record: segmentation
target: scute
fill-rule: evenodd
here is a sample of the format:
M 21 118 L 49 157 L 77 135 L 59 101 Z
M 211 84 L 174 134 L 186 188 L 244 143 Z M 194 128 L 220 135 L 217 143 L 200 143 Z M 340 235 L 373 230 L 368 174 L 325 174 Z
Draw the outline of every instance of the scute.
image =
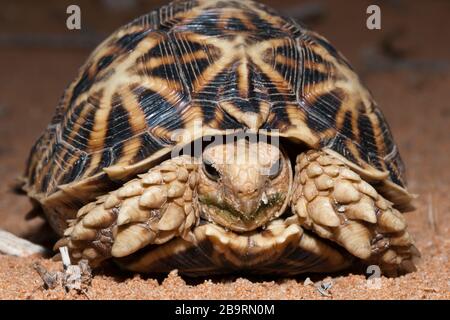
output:
M 263 5 L 249 1 L 187 1 L 174 2 L 135 20 L 115 32 L 93 52 L 61 99 L 52 122 L 32 150 L 28 164 L 25 189 L 30 196 L 42 202 L 56 201 L 76 208 L 72 200 L 85 203 L 106 190 L 112 190 L 115 180 L 127 180 L 132 176 L 147 169 L 170 151 L 178 142 L 174 136 L 190 136 L 178 143 L 186 143 L 203 135 L 223 133 L 227 130 L 270 130 L 275 134 L 302 142 L 316 149 L 322 148 L 338 154 L 388 193 L 400 204 L 408 202 L 410 198 L 405 188 L 403 163 L 383 115 L 346 60 L 324 38 L 281 16 Z

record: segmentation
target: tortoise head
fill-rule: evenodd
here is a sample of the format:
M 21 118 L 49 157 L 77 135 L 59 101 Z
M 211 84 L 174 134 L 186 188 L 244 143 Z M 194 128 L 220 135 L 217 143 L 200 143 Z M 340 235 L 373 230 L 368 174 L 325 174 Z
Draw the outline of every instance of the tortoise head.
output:
M 286 207 L 289 200 L 289 193 L 292 183 L 292 173 L 291 166 L 288 156 L 277 146 L 264 142 L 251 142 L 244 139 L 236 141 L 210 145 L 203 151 L 201 168 L 199 172 L 198 197 L 200 210 L 203 217 L 233 231 L 242 232 L 253 230 L 265 224 L 274 218 L 282 214 Z

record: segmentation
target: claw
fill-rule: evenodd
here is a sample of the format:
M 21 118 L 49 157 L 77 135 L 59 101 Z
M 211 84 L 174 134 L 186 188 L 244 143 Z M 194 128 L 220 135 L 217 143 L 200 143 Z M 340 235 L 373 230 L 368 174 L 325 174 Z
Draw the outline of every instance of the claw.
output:
M 361 199 L 361 201 L 354 204 L 349 205 L 347 208 L 345 213 L 348 218 L 366 221 L 375 224 L 377 221 L 376 213 L 375 208 L 373 204 L 374 203 L 367 199 Z
M 406 228 L 406 224 L 400 219 L 395 215 L 393 214 L 391 210 L 387 209 L 389 210 L 382 212 L 380 216 L 378 217 L 378 221 L 379 225 L 387 231 L 390 232 L 397 232 L 402 231 Z
M 326 226 L 332 227 L 336 227 L 340 225 L 340 219 L 336 214 L 333 207 L 330 202 L 329 198 L 319 196 L 311 202 L 308 206 L 309 211 L 312 219 L 317 223 Z
M 166 192 L 164 188 L 160 186 L 152 186 L 146 190 L 140 198 L 139 203 L 141 205 L 147 208 L 159 208 L 167 201 L 167 197 Z
M 156 234 L 152 231 L 141 224 L 134 224 L 136 225 L 125 226 L 125 228 L 119 231 L 116 237 L 113 245 L 111 251 L 112 256 L 117 257 L 123 257 L 131 254 L 148 245 L 151 241 L 155 239 Z
M 84 216 L 82 220 L 83 226 L 89 228 L 103 228 L 109 226 L 113 221 L 115 217 L 112 213 L 106 210 L 105 210 L 103 206 L 96 206 L 95 208 Z
M 74 228 L 70 236 L 71 240 L 91 240 L 95 239 L 97 232 L 96 230 L 84 227 L 82 223 L 78 223 Z
M 127 199 L 122 205 L 119 211 L 119 214 L 117 218 L 117 225 L 121 226 L 129 223 L 136 222 L 143 222 L 150 218 L 150 210 L 142 210 L 139 206 L 139 198 L 136 197 L 131 199 Z
M 344 246 L 349 252 L 358 257 L 364 260 L 369 258 L 371 255 L 371 248 L 370 233 L 366 227 L 355 221 L 351 221 L 337 229 L 336 240 Z
M 158 224 L 158 229 L 163 231 L 167 231 L 177 229 L 182 223 L 185 219 L 185 214 L 183 208 L 173 203 L 169 204 L 168 208 L 167 208 Z
M 359 201 L 361 197 L 361 195 L 359 191 L 355 188 L 351 182 L 347 181 L 343 180 L 345 181 L 337 181 L 334 187 L 333 196 L 338 203 L 343 204 L 347 204 Z

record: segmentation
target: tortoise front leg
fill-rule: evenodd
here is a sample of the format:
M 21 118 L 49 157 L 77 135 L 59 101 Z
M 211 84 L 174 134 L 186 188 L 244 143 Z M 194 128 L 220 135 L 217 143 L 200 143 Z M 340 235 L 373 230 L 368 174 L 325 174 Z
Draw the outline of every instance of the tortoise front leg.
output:
M 392 203 L 383 198 L 374 188 L 348 167 L 342 161 L 331 156 L 322 151 L 312 150 L 298 156 L 295 170 L 294 189 L 291 206 L 293 211 L 299 218 L 301 225 L 308 229 L 312 230 L 321 237 L 332 240 L 343 246 L 348 252 L 370 264 L 378 264 L 385 273 L 392 274 L 408 272 L 415 270 L 412 258 L 419 251 L 414 247 L 413 240 L 407 231 L 405 219 L 401 213 L 393 207 Z
M 109 257 L 122 257 L 127 256 L 150 244 L 162 244 L 177 236 L 190 240 L 190 230 L 197 224 L 199 217 L 192 204 L 194 196 L 197 177 L 196 172 L 197 167 L 191 158 L 183 156 L 165 161 L 147 172 L 128 182 L 118 189 L 84 206 L 78 211 L 77 218 L 69 222 L 69 227 L 64 231 L 64 236 L 54 247 L 68 246 L 71 256 L 76 260 L 87 259 L 93 267 Z

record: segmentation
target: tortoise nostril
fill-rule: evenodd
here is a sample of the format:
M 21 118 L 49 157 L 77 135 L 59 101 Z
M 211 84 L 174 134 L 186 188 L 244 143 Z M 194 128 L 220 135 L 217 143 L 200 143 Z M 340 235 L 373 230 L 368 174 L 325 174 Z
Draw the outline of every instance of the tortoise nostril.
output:
M 239 193 L 237 194 L 242 195 L 249 195 L 247 196 L 253 195 L 257 193 L 257 190 L 245 191 L 242 190 L 237 192 Z

